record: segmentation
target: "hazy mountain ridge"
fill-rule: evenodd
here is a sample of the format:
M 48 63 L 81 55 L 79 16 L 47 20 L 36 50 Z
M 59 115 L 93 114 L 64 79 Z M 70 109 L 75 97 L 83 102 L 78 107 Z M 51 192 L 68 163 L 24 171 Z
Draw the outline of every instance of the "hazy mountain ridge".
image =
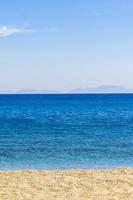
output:
M 82 88 L 78 88 L 65 92 L 54 90 L 41 90 L 27 89 L 23 89 L 16 91 L 10 91 L 12 90 L 6 91 L 0 91 L 0 94 L 68 94 L 66 93 L 75 94 L 98 94 L 115 93 L 133 93 L 133 89 L 128 89 L 122 86 L 106 85 L 100 85 L 102 86 L 94 87 Z
M 17 90 L 16 94 L 58 94 L 59 92 L 60 91 L 52 90 L 41 90 L 27 89 L 23 89 L 18 91 Z
M 122 86 L 118 86 L 106 85 L 101 85 L 101 86 L 89 88 L 81 88 L 75 89 L 70 91 L 70 93 L 133 93 L 133 89 L 128 89 Z
M 11 91 L 0 91 L 0 94 L 58 94 L 59 92 L 60 91 L 52 90 L 41 90 L 27 89 L 20 89 L 22 90 L 13 91 L 9 90 Z

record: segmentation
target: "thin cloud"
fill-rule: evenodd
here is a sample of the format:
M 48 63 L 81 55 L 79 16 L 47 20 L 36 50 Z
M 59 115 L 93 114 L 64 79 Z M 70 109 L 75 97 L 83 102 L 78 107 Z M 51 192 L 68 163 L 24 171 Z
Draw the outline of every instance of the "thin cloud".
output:
M 44 32 L 48 32 L 50 33 L 55 32 L 59 32 L 63 30 L 55 27 L 53 27 L 40 30 L 34 30 L 29 28 L 29 25 L 24 26 L 22 27 L 16 26 L 12 26 L 2 25 L 4 26 L 0 26 L 0 37 L 7 37 L 18 34 L 28 33 L 41 32 L 39 33 Z
M 0 37 L 7 37 L 13 35 L 22 33 L 26 33 L 35 32 L 35 30 L 29 29 L 24 27 L 20 28 L 22 27 L 13 26 L 9 26 L 3 25 L 5 26 L 0 26 Z

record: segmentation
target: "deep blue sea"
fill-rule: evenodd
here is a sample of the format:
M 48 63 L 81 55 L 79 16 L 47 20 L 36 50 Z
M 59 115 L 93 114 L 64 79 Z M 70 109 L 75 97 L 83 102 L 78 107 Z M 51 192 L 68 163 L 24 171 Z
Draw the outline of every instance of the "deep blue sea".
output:
M 0 169 L 55 169 L 78 168 L 110 168 L 120 166 L 133 166 L 133 94 L 111 94 L 105 95 L 99 94 L 83 94 L 63 95 L 0 95 Z

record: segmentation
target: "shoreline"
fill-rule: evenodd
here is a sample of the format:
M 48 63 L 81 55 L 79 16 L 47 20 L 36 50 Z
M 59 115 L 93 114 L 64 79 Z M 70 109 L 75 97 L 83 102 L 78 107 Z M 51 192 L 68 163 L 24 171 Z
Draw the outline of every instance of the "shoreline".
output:
M 34 172 L 38 171 L 43 172 L 41 171 L 46 172 L 54 172 L 61 171 L 59 172 L 72 171 L 105 171 L 122 170 L 120 169 L 128 170 L 132 170 L 133 168 L 133 167 L 117 166 L 118 167 L 114 167 L 100 168 L 54 168 L 56 169 L 50 168 L 51 169 L 45 168 L 23 168 L 9 169 L 5 168 L 7 169 L 0 169 L 0 173 L 3 172 L 26 172 L 24 171 Z
M 128 168 L 118 167 L 120 168 L 106 169 L 82 169 L 48 170 L 0 170 L 0 200 L 19 200 L 17 199 L 33 200 L 86 200 L 90 199 L 95 200 L 103 200 L 110 199 L 114 200 L 120 199 L 125 200 L 129 199 L 133 199 L 133 168 Z

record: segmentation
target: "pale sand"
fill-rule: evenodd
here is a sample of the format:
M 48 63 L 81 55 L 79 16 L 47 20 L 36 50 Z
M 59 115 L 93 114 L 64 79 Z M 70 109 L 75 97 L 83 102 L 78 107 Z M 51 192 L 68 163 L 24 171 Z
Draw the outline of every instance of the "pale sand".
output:
M 90 200 L 133 200 L 133 169 L 129 169 L 119 168 L 120 169 L 108 170 L 69 170 L 45 171 L 0 171 L 0 200 Z

